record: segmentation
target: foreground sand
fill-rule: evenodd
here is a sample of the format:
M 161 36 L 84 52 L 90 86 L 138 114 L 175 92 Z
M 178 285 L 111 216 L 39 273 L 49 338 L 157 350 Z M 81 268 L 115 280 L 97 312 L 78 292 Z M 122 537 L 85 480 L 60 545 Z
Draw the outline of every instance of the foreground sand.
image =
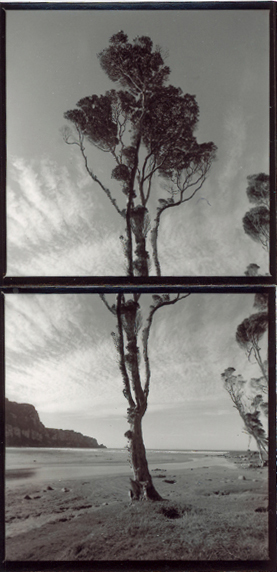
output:
M 6 480 L 6 560 L 64 560 L 237 560 L 263 560 L 268 558 L 267 547 L 267 522 L 268 518 L 267 469 L 249 468 L 249 464 L 234 456 L 229 463 L 215 465 L 215 459 L 207 456 L 198 457 L 196 468 L 191 468 L 190 463 L 180 469 L 172 464 L 180 458 L 166 455 L 159 459 L 155 456 L 149 459 L 155 486 L 166 501 L 159 503 L 130 503 L 128 496 L 130 470 L 127 466 L 123 474 L 77 478 L 72 479 L 68 470 L 68 478 L 57 480 Z M 98 461 L 105 463 L 114 456 L 105 454 Z M 124 454 L 120 462 L 117 454 L 117 464 L 124 464 Z

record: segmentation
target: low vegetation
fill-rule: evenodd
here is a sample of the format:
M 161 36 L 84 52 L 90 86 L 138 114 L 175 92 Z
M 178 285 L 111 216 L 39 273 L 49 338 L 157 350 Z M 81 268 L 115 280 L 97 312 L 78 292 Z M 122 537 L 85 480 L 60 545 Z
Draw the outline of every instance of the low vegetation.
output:
M 16 493 L 11 490 L 7 497 L 7 529 L 6 556 L 8 560 L 61 560 L 65 561 L 84 560 L 102 561 L 125 560 L 141 561 L 154 560 L 170 561 L 175 560 L 268 560 L 268 518 L 267 469 L 245 467 L 240 458 L 238 468 L 206 467 L 203 458 L 203 467 L 170 473 L 166 471 L 168 479 L 159 478 L 159 489 L 164 500 L 159 502 L 143 501 L 131 501 L 126 494 L 128 476 L 97 478 L 87 481 L 78 480 L 53 482 L 50 489 L 33 485 L 28 491 L 29 500 L 25 497 L 27 490 L 23 484 Z

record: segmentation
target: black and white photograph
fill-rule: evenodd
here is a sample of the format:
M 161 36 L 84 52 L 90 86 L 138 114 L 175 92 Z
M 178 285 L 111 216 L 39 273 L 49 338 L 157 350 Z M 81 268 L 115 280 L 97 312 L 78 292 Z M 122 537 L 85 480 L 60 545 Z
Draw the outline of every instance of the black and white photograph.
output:
M 19 9 L 6 11 L 7 182 L 6 189 L 7 221 L 7 277 L 53 276 L 128 277 L 270 276 L 269 254 L 270 180 L 270 9 L 185 9 L 159 10 L 97 9 L 89 10 Z
M 3 268 L 0 292 L 0 464 L 3 475 L 1 560 L 8 569 L 108 570 L 118 568 L 165 572 L 171 570 L 274 571 L 276 497 L 275 468 L 276 250 L 274 175 L 275 153 L 274 48 L 276 40 L 273 3 L 192 3 L 74 3 L 1 3 L 1 124 L 5 141 L 1 155 L 1 198 L 0 259 Z
M 6 562 L 81 561 L 158 561 L 162 562 L 187 561 L 264 562 L 269 560 L 268 427 L 268 291 L 226 293 L 192 292 L 184 291 L 177 292 L 92 294 L 5 294 L 6 420 L 6 470 L 5 493 L 6 519 Z

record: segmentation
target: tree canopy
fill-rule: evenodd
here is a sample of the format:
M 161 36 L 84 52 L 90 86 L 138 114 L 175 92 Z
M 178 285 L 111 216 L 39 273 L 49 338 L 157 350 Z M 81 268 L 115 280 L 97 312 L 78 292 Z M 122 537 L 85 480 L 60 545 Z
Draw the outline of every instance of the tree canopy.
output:
M 248 176 L 247 179 L 249 183 L 246 192 L 250 203 L 254 203 L 256 205 L 246 213 L 243 218 L 243 227 L 246 234 L 256 242 L 260 242 L 265 250 L 268 250 L 269 246 L 270 220 L 270 212 L 269 208 L 270 204 L 270 193 L 269 176 L 261 172 L 260 174 Z
M 227 368 L 221 376 L 225 387 L 245 424 L 245 428 L 249 435 L 253 437 L 256 441 L 262 465 L 264 462 L 264 456 L 267 452 L 268 442 L 266 434 L 261 418 L 261 412 L 264 416 L 268 416 L 268 365 L 267 360 L 262 360 L 259 342 L 267 330 L 268 326 L 268 297 L 267 293 L 261 292 L 256 292 L 253 305 L 258 311 L 247 318 L 237 327 L 236 334 L 236 340 L 240 348 L 246 352 L 248 359 L 253 355 L 261 371 L 262 376 L 257 378 L 251 378 L 249 382 L 243 379 L 241 375 L 236 375 L 233 367 Z
M 161 271 L 158 250 L 158 232 L 161 216 L 167 209 L 180 205 L 191 199 L 202 186 L 215 157 L 216 147 L 212 142 L 198 143 L 194 134 L 199 118 L 199 109 L 194 95 L 184 94 L 181 89 L 167 84 L 170 70 L 165 64 L 159 47 L 153 48 L 152 40 L 145 36 L 135 38 L 133 42 L 129 42 L 126 34 L 121 31 L 111 37 L 108 47 L 98 55 L 101 66 L 111 81 L 117 83 L 117 89 L 111 89 L 103 95 L 93 95 L 80 99 L 75 109 L 67 111 L 64 116 L 74 127 L 73 133 L 68 127 L 64 131 L 65 142 L 79 146 L 87 171 L 91 177 L 104 191 L 117 211 L 126 222 L 125 236 L 121 237 L 127 262 L 127 275 L 148 276 L 150 253 L 147 237 L 149 231 L 152 256 L 156 274 L 160 277 Z M 125 208 L 120 208 L 120 200 L 116 190 L 112 192 L 98 177 L 89 163 L 86 150 L 86 142 L 111 155 L 114 162 L 114 167 L 111 172 L 111 178 L 119 182 L 125 201 Z M 153 181 L 158 178 L 166 183 L 166 195 L 161 197 L 156 205 L 156 215 L 151 219 L 148 207 Z
M 268 317 L 267 312 L 258 312 L 245 319 L 237 328 L 236 336 L 236 340 L 240 346 L 248 351 L 253 345 L 253 344 L 257 344 L 267 329 L 268 325 Z
M 258 447 L 261 463 L 263 465 L 268 455 L 268 441 L 267 436 L 260 418 L 261 411 L 267 415 L 267 403 L 263 403 L 263 396 L 258 393 L 252 399 L 247 396 L 246 389 L 247 382 L 243 379 L 241 375 L 235 375 L 235 368 L 229 367 L 221 375 L 224 386 L 240 416 L 244 423 L 244 428 L 250 437 L 254 438 Z M 250 387 L 253 389 L 260 389 L 260 387 L 250 383 Z
M 251 175 L 247 177 L 248 182 L 248 186 L 246 192 L 250 203 L 254 203 L 257 205 L 261 205 L 269 207 L 270 195 L 269 176 L 264 173 L 262 173 L 255 175 Z
M 244 215 L 243 220 L 243 226 L 245 233 L 249 235 L 255 242 L 260 242 L 265 249 L 268 249 L 269 241 L 269 233 L 270 217 L 270 213 L 268 208 L 264 206 L 258 206 L 253 208 Z

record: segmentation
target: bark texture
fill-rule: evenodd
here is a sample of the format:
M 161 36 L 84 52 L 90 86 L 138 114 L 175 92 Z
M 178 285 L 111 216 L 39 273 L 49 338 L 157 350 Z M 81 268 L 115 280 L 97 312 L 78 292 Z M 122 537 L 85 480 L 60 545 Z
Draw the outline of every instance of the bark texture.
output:
M 133 414 L 129 414 L 129 418 L 130 430 L 125 435 L 128 440 L 128 449 L 130 454 L 130 458 L 134 476 L 134 480 L 130 479 L 131 488 L 130 491 L 130 498 L 133 500 L 149 500 L 156 501 L 163 500 L 153 485 L 152 478 L 150 474 L 146 457 L 146 453 L 142 433 L 142 413 L 132 412 Z

